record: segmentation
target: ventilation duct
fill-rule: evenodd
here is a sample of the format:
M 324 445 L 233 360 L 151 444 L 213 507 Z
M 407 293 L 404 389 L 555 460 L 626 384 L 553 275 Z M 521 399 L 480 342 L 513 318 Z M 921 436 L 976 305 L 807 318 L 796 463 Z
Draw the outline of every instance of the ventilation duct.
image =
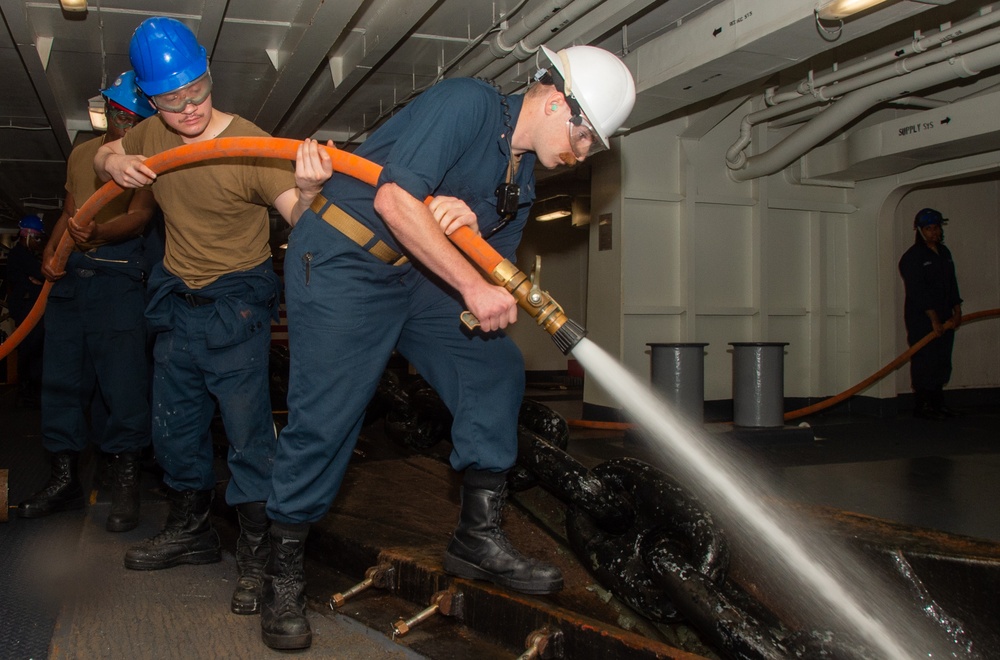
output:
M 1000 115 L 993 110 L 1000 102 L 1000 91 L 957 102 L 943 108 L 925 111 L 856 131 L 849 138 L 813 150 L 803 160 L 799 176 L 805 181 L 812 179 L 824 181 L 855 181 L 897 174 L 930 163 L 1000 150 Z
M 769 175 L 782 170 L 811 149 L 834 134 L 866 111 L 880 104 L 954 79 L 974 77 L 984 70 L 1000 65 L 1000 45 L 993 45 L 869 87 L 850 93 L 769 151 L 743 160 L 740 168 L 731 170 L 731 176 L 738 182 Z M 945 112 L 943 108 L 927 112 L 939 113 Z M 733 156 L 734 146 L 729 155 Z

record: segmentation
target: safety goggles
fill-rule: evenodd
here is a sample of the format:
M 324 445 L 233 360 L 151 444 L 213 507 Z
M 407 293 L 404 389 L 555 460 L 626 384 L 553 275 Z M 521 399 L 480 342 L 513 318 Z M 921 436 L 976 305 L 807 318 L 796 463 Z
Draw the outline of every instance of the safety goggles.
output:
M 152 96 L 152 101 L 157 108 L 164 111 L 178 113 L 183 112 L 189 104 L 197 106 L 204 102 L 212 92 L 212 80 L 210 74 L 207 70 L 203 75 L 186 85 L 173 91 Z
M 134 126 L 142 120 L 142 117 L 132 112 L 111 103 L 107 104 L 105 113 L 109 125 L 121 131 L 126 131 Z
M 576 114 L 567 121 L 570 145 L 574 155 L 581 160 L 605 149 L 604 145 L 593 126 L 582 114 Z

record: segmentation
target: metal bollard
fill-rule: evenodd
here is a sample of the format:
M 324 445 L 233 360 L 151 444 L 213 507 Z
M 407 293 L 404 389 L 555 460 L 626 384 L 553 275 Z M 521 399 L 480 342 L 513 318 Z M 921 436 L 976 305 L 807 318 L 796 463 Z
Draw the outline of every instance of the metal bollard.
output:
M 784 426 L 783 362 L 785 342 L 755 342 L 739 343 L 733 342 L 733 387 L 734 427 L 772 428 Z
M 401 619 L 392 625 L 393 633 L 393 638 L 405 636 L 413 627 L 426 620 L 438 612 L 445 616 L 462 618 L 464 599 L 462 592 L 442 591 L 434 594 L 431 599 L 429 606 L 412 617 L 405 620 Z
M 330 609 L 335 609 L 344 605 L 346 601 L 373 586 L 382 589 L 391 589 L 395 580 L 395 568 L 389 564 L 381 564 L 366 569 L 365 579 L 344 592 L 333 594 L 329 600 Z
M 529 634 L 525 642 L 527 649 L 517 660 L 557 660 L 564 657 L 564 636 L 561 631 L 545 627 Z
M 651 358 L 650 374 L 653 387 L 669 402 L 675 405 L 678 411 L 693 421 L 699 423 L 704 422 L 704 350 L 708 343 L 649 343 Z

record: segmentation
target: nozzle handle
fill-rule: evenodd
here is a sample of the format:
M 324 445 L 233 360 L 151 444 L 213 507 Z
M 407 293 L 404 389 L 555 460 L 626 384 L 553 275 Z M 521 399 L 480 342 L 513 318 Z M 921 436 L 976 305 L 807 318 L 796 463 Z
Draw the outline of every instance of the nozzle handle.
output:
M 469 330 L 473 330 L 480 326 L 480 323 L 477 318 L 474 314 L 468 311 L 463 311 L 460 316 L 462 322 Z

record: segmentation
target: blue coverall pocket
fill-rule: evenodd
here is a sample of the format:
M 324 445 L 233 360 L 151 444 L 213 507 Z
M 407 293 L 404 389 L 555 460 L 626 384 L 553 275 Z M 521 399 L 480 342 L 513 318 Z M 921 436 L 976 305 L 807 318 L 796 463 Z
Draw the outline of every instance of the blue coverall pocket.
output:
M 206 346 L 211 349 L 223 348 L 243 343 L 260 335 L 266 335 L 270 340 L 270 306 L 251 304 L 237 301 L 232 309 L 225 307 L 223 312 L 211 316 L 207 321 L 205 338 Z
M 340 233 L 320 220 L 309 218 L 305 225 L 301 220 L 291 235 L 285 263 L 286 299 L 291 322 L 315 327 L 348 330 L 363 327 L 368 321 L 371 298 L 384 283 L 384 274 L 398 277 L 399 271 L 376 260 Z
M 270 327 L 265 327 L 262 332 L 256 332 L 250 335 L 248 339 L 239 343 L 219 348 L 208 348 L 206 352 L 207 360 L 204 365 L 205 370 L 221 377 L 241 373 L 249 373 L 268 369 L 270 338 Z

